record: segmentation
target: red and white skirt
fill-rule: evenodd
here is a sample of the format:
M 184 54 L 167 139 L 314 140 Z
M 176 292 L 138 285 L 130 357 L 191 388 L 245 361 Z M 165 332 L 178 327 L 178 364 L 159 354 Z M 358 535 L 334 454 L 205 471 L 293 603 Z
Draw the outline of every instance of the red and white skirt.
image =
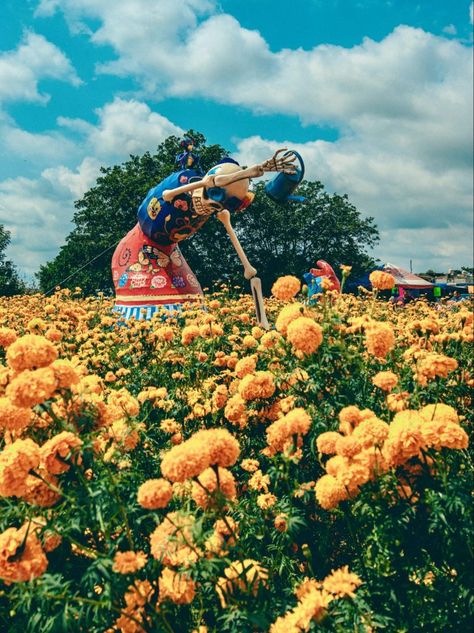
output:
M 192 301 L 199 301 L 203 296 L 201 286 L 182 255 L 177 244 L 165 245 L 158 245 L 146 236 L 138 224 L 119 243 L 112 258 L 112 273 L 116 294 L 115 310 L 124 318 L 149 319 L 158 311 L 167 310 L 173 313 L 181 310 L 183 304 Z

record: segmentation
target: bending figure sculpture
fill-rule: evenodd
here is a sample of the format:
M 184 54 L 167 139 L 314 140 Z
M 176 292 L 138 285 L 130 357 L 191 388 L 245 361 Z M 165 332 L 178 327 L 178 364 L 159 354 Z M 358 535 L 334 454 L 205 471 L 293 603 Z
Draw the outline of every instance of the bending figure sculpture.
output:
M 242 250 L 228 220 L 222 212 L 227 211 L 233 212 L 242 211 L 251 204 L 254 194 L 249 191 L 250 179 L 271 172 L 295 173 L 294 155 L 279 149 L 271 159 L 244 169 L 232 158 L 225 158 L 209 170 L 205 176 L 194 168 L 185 168 L 170 175 L 151 189 L 139 207 L 137 224 L 119 243 L 112 258 L 112 273 L 116 294 L 116 309 L 125 320 L 133 317 L 150 319 L 158 310 L 165 309 L 173 312 L 179 310 L 185 302 L 199 300 L 203 294 L 199 282 L 181 254 L 178 244 L 198 231 L 212 215 L 219 214 L 244 265 L 246 279 L 251 279 L 254 300 L 259 291 L 260 314 L 264 309 L 255 269 L 251 267 Z M 180 167 L 186 161 L 180 155 Z M 186 146 L 190 154 L 192 147 Z M 263 313 L 261 323 L 266 320 Z

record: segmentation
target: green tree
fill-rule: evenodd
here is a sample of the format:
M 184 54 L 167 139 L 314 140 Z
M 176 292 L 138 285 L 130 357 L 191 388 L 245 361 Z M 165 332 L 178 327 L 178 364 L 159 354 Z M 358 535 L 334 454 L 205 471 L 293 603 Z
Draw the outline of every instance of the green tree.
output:
M 303 202 L 279 207 L 265 195 L 263 182 L 257 185 L 255 201 L 244 214 L 234 214 L 232 221 L 250 261 L 257 269 L 267 293 L 276 277 L 285 274 L 301 275 L 323 257 L 335 266 L 341 263 L 352 264 L 357 272 L 373 264 L 365 251 L 378 241 L 378 233 L 372 218 L 363 219 L 347 197 L 325 192 L 322 183 L 304 181 L 298 191 L 307 199 Z M 155 154 L 146 153 L 142 156 L 133 156 L 122 165 L 102 169 L 96 185 L 74 204 L 77 210 L 73 219 L 75 226 L 55 259 L 41 267 L 37 275 L 42 290 L 46 291 L 58 284 L 67 287 L 81 286 L 85 292 L 113 291 L 110 269 L 110 262 L 114 247 L 136 222 L 137 208 L 149 189 L 176 169 L 175 156 L 180 150 L 178 137 L 171 136 L 159 145 Z M 235 283 L 243 283 L 242 268 L 224 228 L 216 218 L 211 218 L 197 234 L 179 245 L 185 257 L 204 287 L 226 280 Z M 204 172 L 227 153 L 221 145 L 206 145 L 204 136 L 190 129 Z
M 11 235 L 9 231 L 5 229 L 3 225 L 0 225 L 0 296 L 11 296 L 25 292 L 25 285 L 19 276 L 16 267 L 11 261 L 6 259 L 5 252 L 11 240 Z

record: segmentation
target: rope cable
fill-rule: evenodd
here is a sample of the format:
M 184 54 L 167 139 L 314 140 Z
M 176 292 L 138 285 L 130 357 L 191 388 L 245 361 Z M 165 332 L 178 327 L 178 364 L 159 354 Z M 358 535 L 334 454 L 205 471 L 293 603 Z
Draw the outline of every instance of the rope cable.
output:
M 59 286 L 73 277 L 79 272 L 85 268 L 94 261 L 116 246 L 121 240 L 121 239 L 116 242 L 104 250 L 79 268 L 74 271 L 68 276 L 57 283 L 43 294 L 46 296 L 51 292 L 58 286 Z

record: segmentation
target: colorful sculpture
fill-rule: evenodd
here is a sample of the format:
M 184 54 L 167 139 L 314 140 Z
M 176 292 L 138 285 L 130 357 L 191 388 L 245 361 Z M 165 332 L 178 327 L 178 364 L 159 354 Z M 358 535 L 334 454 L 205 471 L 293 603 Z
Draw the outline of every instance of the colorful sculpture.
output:
M 303 275 L 305 281 L 308 287 L 308 300 L 309 302 L 317 300 L 317 295 L 323 291 L 322 280 L 325 279 L 330 280 L 331 286 L 326 289 L 340 291 L 340 283 L 331 265 L 323 260 L 318 260 L 317 263 L 318 268 L 311 268 L 309 272 Z
M 249 263 L 230 224 L 229 211 L 241 211 L 251 204 L 254 194 L 249 191 L 250 178 L 262 176 L 267 172 L 280 172 L 291 174 L 295 173 L 295 156 L 288 152 L 281 156 L 285 150 L 278 150 L 271 159 L 244 169 L 232 158 L 225 158 L 209 170 L 205 176 L 195 169 L 186 168 L 172 174 L 151 189 L 138 209 L 138 224 L 119 242 L 112 259 L 112 274 L 116 292 L 116 309 L 125 320 L 131 317 L 149 319 L 159 310 L 164 308 L 172 312 L 180 310 L 184 302 L 199 300 L 202 296 L 202 290 L 198 281 L 181 254 L 177 243 L 195 234 L 214 213 L 224 224 L 243 264 L 246 278 L 250 280 L 260 324 L 267 326 L 260 284 L 255 270 Z M 181 166 L 187 157 L 178 157 Z

